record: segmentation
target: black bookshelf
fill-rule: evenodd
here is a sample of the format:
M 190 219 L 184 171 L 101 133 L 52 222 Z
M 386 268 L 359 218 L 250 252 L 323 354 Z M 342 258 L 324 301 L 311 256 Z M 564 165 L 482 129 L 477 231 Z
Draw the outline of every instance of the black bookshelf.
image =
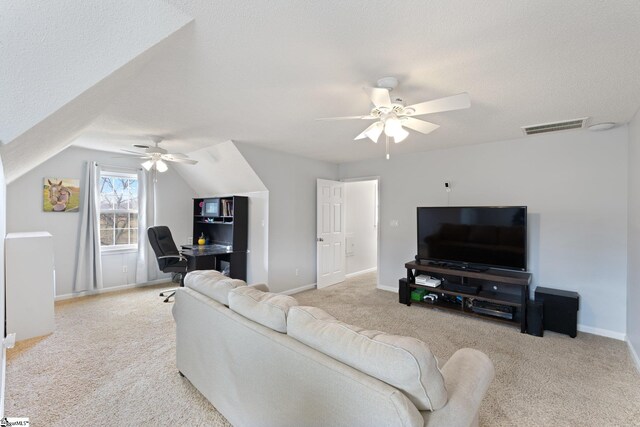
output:
M 223 269 L 226 263 L 230 263 L 230 277 L 239 279 L 246 280 L 246 255 L 248 247 L 248 196 L 233 196 L 198 198 L 193 198 L 193 247 L 197 246 L 200 237 L 204 236 L 207 245 L 219 245 L 228 247 L 231 253 L 216 256 L 215 268 L 219 270 Z M 205 211 L 204 206 L 210 207 Z

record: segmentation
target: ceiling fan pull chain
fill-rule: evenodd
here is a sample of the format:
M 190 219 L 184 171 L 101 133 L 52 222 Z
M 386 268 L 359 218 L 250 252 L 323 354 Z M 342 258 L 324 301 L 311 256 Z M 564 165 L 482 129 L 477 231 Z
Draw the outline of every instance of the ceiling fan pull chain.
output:
M 388 160 L 390 158 L 389 151 L 389 136 L 386 136 L 386 159 Z

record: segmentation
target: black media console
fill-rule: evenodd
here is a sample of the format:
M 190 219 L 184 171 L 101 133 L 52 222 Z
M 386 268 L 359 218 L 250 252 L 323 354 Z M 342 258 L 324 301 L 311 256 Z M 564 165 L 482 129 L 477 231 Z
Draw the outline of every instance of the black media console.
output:
M 467 315 L 504 322 L 514 325 L 519 325 L 522 333 L 526 332 L 526 312 L 531 277 L 531 273 L 491 269 L 480 271 L 469 269 L 455 269 L 439 265 L 411 261 L 405 264 L 407 275 L 406 279 L 400 279 L 399 302 L 409 306 L 413 303 L 433 308 L 450 310 Z M 421 274 L 427 275 L 433 278 L 441 280 L 441 285 L 435 288 L 415 283 L 415 277 Z M 423 294 L 424 298 L 419 301 L 412 300 L 411 295 L 415 290 L 417 294 Z

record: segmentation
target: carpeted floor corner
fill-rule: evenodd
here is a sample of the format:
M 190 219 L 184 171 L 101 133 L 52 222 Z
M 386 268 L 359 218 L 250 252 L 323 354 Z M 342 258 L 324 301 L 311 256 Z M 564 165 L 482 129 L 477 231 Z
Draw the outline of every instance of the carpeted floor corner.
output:
M 543 338 L 520 333 L 519 327 L 507 325 L 414 305 L 409 307 L 399 304 L 397 294 L 375 289 L 375 273 L 358 276 L 338 285 L 295 295 L 300 303 L 320 307 L 344 322 L 396 334 L 413 336 L 426 342 L 442 364 L 458 349 L 466 347 L 476 348 L 487 354 L 495 365 L 496 376 L 481 407 L 480 424 L 490 426 L 619 426 L 640 425 L 640 375 L 636 369 L 625 342 L 580 332 L 574 340 L 568 336 L 546 331 Z
M 8 352 L 5 412 L 9 417 L 29 416 L 33 426 L 102 426 L 118 424 L 137 426 L 157 425 L 228 426 L 227 421 L 188 381 L 178 375 L 175 365 L 175 327 L 171 312 L 172 304 L 163 304 L 157 293 L 167 285 L 105 294 L 61 302 L 56 305 L 56 332 L 46 337 L 24 341 Z M 580 333 L 576 339 L 548 332 L 541 338 L 521 334 L 517 328 L 417 306 L 408 307 L 397 303 L 397 294 L 375 289 L 375 274 L 366 274 L 325 289 L 309 291 L 295 295 L 301 304 L 321 307 L 341 320 L 367 328 L 417 337 L 425 341 L 443 364 L 459 348 L 474 347 L 488 354 L 496 366 L 496 377 L 481 408 L 481 424 L 491 426 L 617 426 L 640 425 L 640 376 L 634 366 L 625 343 L 611 339 Z

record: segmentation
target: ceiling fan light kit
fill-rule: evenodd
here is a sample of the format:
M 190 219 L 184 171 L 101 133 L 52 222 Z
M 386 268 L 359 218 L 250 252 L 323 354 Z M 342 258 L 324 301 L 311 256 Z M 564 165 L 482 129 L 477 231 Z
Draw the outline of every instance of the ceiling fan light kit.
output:
M 405 127 L 423 134 L 427 134 L 437 129 L 439 125 L 412 117 L 416 116 L 468 108 L 471 106 L 468 93 L 463 93 L 447 97 L 420 103 L 405 107 L 400 99 L 391 100 L 390 93 L 398 84 L 398 80 L 393 77 L 385 77 L 378 80 L 378 87 L 367 87 L 363 88 L 373 103 L 374 107 L 368 115 L 360 116 L 338 117 L 322 119 L 320 120 L 346 120 L 351 119 L 378 120 L 353 139 L 356 140 L 369 138 L 376 144 L 383 131 L 386 137 L 386 158 L 389 159 L 389 138 L 393 138 L 394 142 L 398 143 L 406 139 L 410 134 Z
M 165 172 L 168 170 L 168 166 L 167 165 L 164 161 L 160 159 L 155 162 L 155 166 L 159 173 L 160 172 Z

